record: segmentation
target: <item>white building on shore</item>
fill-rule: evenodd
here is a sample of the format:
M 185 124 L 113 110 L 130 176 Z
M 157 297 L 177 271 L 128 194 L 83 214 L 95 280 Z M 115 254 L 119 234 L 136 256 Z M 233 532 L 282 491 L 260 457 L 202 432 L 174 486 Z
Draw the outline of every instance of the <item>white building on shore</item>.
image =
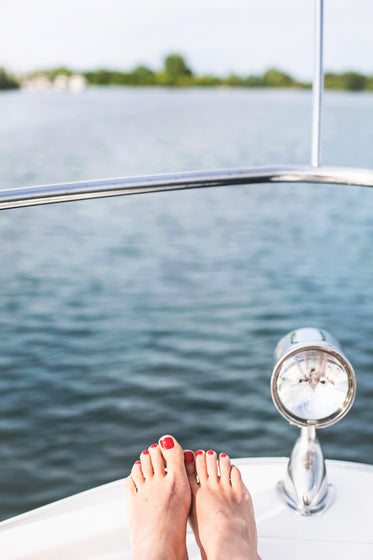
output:
M 59 74 L 52 80 L 45 74 L 41 73 L 32 78 L 27 78 L 21 81 L 21 85 L 22 89 L 40 92 L 64 92 L 79 93 L 85 90 L 87 86 L 87 80 L 82 74 L 73 74 L 70 76 L 63 74 Z

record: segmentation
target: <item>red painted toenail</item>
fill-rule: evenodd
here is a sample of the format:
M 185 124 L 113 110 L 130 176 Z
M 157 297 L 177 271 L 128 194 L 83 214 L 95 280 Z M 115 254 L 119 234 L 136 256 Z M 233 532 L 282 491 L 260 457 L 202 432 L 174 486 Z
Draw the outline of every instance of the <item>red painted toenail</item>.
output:
M 188 450 L 189 451 L 184 451 L 184 456 L 185 462 L 186 464 L 190 464 L 192 463 L 194 459 L 194 455 L 193 452 Z
M 147 455 L 149 455 L 149 451 L 146 449 L 142 451 L 142 454 Z
M 226 458 L 227 456 L 227 454 L 225 453 L 221 453 L 220 457 L 221 455 L 221 458 Z
M 170 437 L 166 437 L 162 439 L 161 438 L 160 443 L 162 448 L 168 450 L 173 448 L 175 444 L 173 438 Z
M 153 444 L 149 447 L 152 448 L 153 448 L 153 449 L 158 447 L 158 444 Z
M 141 464 L 141 460 L 140 462 L 139 460 L 134 463 L 136 464 Z
M 201 455 L 203 454 L 203 450 L 198 450 L 195 452 L 195 456 L 200 455 Z
M 210 455 L 214 454 L 214 451 L 213 450 L 209 450 L 206 452 Z

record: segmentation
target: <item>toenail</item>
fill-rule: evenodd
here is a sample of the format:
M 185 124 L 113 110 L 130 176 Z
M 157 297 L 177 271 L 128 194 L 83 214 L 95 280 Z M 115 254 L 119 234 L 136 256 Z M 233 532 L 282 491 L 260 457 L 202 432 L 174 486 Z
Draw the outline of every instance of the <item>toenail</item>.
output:
M 172 437 L 166 437 L 162 439 L 161 438 L 160 443 L 162 448 L 167 450 L 173 448 L 175 444 L 174 445 L 174 441 Z
M 227 456 L 227 454 L 225 453 L 221 453 L 220 457 L 222 458 L 226 458 Z
M 185 462 L 186 464 L 190 464 L 192 463 L 194 459 L 194 455 L 193 452 L 188 450 L 189 451 L 184 451 L 184 456 Z
M 142 451 L 142 454 L 147 455 L 149 455 L 149 451 L 146 449 Z
M 158 444 L 153 444 L 149 447 L 153 449 L 158 447 Z
M 197 450 L 195 453 L 196 457 L 198 455 L 202 455 L 203 454 L 203 450 Z
M 139 464 L 141 464 L 141 460 L 140 462 L 139 460 L 134 463 L 138 465 Z
M 214 454 L 214 451 L 213 450 L 209 450 L 206 452 L 210 455 Z

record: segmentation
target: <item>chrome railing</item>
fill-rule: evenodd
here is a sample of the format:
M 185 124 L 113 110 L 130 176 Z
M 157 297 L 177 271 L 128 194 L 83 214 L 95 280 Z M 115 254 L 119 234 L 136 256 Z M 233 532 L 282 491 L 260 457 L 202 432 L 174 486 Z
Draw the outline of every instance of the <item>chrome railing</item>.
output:
M 364 169 L 329 167 L 297 166 L 286 165 L 280 166 L 244 168 L 206 171 L 196 171 L 167 174 L 86 181 L 39 186 L 21 187 L 0 190 L 0 210 L 21 207 L 88 199 L 175 190 L 181 190 L 197 188 L 255 184 L 262 183 L 317 183 L 364 186 L 373 186 L 373 171 Z
M 312 166 L 317 167 L 321 166 L 321 136 L 322 114 L 322 101 L 324 85 L 323 60 L 323 21 L 324 5 L 323 0 L 316 0 L 315 5 L 314 60 L 313 95 L 312 135 L 312 141 L 311 162 Z

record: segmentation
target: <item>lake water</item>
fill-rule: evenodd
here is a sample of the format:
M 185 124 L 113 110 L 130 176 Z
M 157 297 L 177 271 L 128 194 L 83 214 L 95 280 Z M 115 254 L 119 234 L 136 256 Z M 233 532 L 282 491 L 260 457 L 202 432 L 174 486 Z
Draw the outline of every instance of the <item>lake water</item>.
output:
M 336 336 L 356 370 L 359 394 L 348 417 L 319 434 L 327 457 L 373 463 L 373 193 L 368 188 L 304 185 L 257 185 L 143 195 L 6 211 L 0 214 L 1 257 L 0 324 L 0 504 L 3 518 L 126 475 L 137 454 L 164 433 L 174 433 L 185 447 L 224 450 L 232 456 L 288 456 L 298 432 L 275 411 L 269 388 L 273 351 L 279 338 L 296 327 L 321 326 Z M 303 91 L 117 89 L 90 89 L 80 95 L 9 92 L 0 94 L 0 187 L 5 187 L 158 172 L 286 163 L 306 163 L 310 160 L 311 94 Z M 373 167 L 373 94 L 327 93 L 325 103 L 323 162 L 330 164 Z

